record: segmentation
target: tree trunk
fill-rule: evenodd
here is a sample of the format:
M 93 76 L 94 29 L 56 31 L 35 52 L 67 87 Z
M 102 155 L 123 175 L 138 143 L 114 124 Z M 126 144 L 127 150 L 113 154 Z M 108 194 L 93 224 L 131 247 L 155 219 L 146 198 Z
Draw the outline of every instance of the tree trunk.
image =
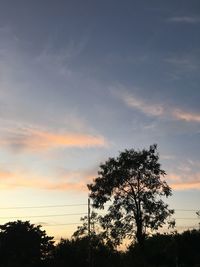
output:
M 136 238 L 139 245 L 140 246 L 142 247 L 144 243 L 144 236 L 142 222 L 140 220 L 136 223 L 137 225 Z

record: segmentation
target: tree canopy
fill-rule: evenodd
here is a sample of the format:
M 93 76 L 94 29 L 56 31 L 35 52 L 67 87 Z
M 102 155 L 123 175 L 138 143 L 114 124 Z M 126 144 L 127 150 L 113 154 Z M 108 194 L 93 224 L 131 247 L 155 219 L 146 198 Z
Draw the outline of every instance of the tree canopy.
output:
M 110 204 L 106 215 L 101 217 L 100 221 L 107 234 L 111 236 L 116 244 L 118 244 L 126 237 L 135 238 L 138 243 L 142 244 L 148 231 L 151 230 L 158 230 L 174 212 L 168 206 L 162 199 L 162 197 L 168 197 L 172 195 L 172 191 L 164 179 L 166 174 L 164 170 L 162 170 L 159 161 L 159 156 L 156 144 L 149 146 L 149 149 L 137 150 L 132 149 L 121 152 L 117 158 L 110 158 L 104 163 L 100 165 L 98 175 L 88 187 L 95 208 L 103 209 L 106 202 Z
M 8 266 L 17 267 L 28 266 L 32 267 L 39 266 L 42 261 L 47 258 L 50 252 L 52 251 L 54 242 L 52 241 L 53 237 L 47 236 L 45 231 L 41 230 L 41 226 L 36 226 L 32 224 L 28 221 L 23 222 L 19 220 L 18 221 L 10 222 L 0 226 L 0 258 L 1 266 L 5 266 L 10 267 Z

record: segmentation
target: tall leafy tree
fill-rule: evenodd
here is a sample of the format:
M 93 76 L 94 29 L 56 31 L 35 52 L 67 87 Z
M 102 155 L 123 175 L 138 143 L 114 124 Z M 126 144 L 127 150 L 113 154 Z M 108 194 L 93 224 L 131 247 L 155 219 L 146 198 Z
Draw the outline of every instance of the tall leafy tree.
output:
M 116 244 L 119 244 L 123 238 L 128 237 L 132 238 L 135 237 L 137 242 L 142 245 L 145 237 L 149 230 L 158 230 L 174 212 L 168 206 L 162 199 L 162 197 L 169 197 L 172 193 L 171 189 L 163 178 L 164 178 L 166 174 L 164 170 L 162 170 L 159 161 L 159 155 L 157 151 L 157 145 L 153 145 L 148 149 L 138 150 L 130 149 L 120 153 L 118 157 L 114 158 L 109 158 L 105 163 L 101 164 L 97 176 L 92 183 L 87 186 L 90 191 L 90 196 L 93 200 L 93 206 L 96 208 L 103 209 L 106 202 L 110 204 L 106 215 L 101 217 L 101 223 L 104 228 L 106 233 L 112 237 Z

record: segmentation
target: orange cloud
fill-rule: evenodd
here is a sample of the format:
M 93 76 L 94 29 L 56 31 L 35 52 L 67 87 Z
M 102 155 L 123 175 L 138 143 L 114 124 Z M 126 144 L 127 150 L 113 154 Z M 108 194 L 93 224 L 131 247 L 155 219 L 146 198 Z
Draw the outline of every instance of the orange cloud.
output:
M 172 189 L 177 190 L 185 190 L 194 189 L 198 189 L 199 191 L 200 187 L 200 181 L 191 181 L 187 182 L 177 183 L 171 184 Z
M 29 188 L 47 190 L 69 191 L 75 191 L 82 192 L 87 190 L 86 184 L 82 181 L 75 182 L 57 181 L 48 180 L 47 178 L 39 177 L 34 178 L 34 177 L 28 178 L 30 177 L 25 177 L 24 174 L 14 173 L 9 175 L 9 179 L 7 179 L 1 172 L 0 176 L 1 180 L 0 185 L 0 189 L 3 190 L 9 190 L 18 188 L 22 187 L 25 188 Z
M 58 134 L 46 132 L 38 131 L 32 131 L 32 136 L 28 137 L 25 141 L 25 146 L 34 149 L 40 148 L 42 149 L 46 149 L 56 147 L 86 147 L 103 146 L 105 145 L 105 141 L 103 137 L 99 136 L 95 136 L 80 134 Z
M 82 182 L 74 183 L 70 183 L 64 182 L 66 183 L 62 182 L 64 183 L 54 183 L 44 184 L 43 190 L 44 189 L 52 190 L 65 191 L 74 191 L 83 192 L 88 190 L 86 184 Z
M 181 176 L 177 174 L 173 173 L 169 173 L 171 174 L 167 175 L 167 178 L 169 182 L 181 182 L 182 180 Z
M 168 179 L 169 185 L 173 188 L 171 189 L 178 190 L 186 190 L 195 189 L 199 190 L 200 188 L 200 173 L 195 173 L 197 174 L 188 174 L 188 177 L 185 176 L 187 175 L 169 174 L 167 177 L 167 181 Z
M 18 173 L 20 172 L 13 173 L 5 171 L 0 171 L 0 190 L 9 190 L 19 188 L 29 188 L 54 191 L 70 191 L 83 192 L 87 191 L 87 183 L 91 182 L 95 175 L 89 174 L 82 172 L 71 172 L 67 175 L 66 173 L 63 177 L 57 177 L 57 180 L 52 180 L 52 178 L 44 177 L 40 177 L 23 173 Z M 172 188 L 174 190 L 186 190 L 195 189 L 200 190 L 200 173 L 193 174 L 188 174 L 189 178 L 184 175 L 174 174 L 172 173 L 167 176 L 168 183 Z
M 0 144 L 6 146 L 10 146 L 14 149 L 20 150 L 39 151 L 52 149 L 56 148 L 73 147 L 77 147 L 81 148 L 88 147 L 103 147 L 107 145 L 105 138 L 101 136 L 96 136 L 88 134 L 72 133 L 56 133 L 48 131 L 29 128 L 19 129 L 7 134 L 0 142 Z
M 45 190 L 66 191 L 73 191 L 82 192 L 87 191 L 87 185 L 94 177 L 90 171 L 70 171 L 65 173 L 57 174 L 56 179 L 51 177 L 43 177 L 37 176 L 31 173 L 25 173 L 20 171 L 12 172 L 1 170 L 0 173 L 0 190 L 10 190 L 18 188 L 29 188 Z
M 176 119 L 183 120 L 190 122 L 200 122 L 200 114 L 191 113 L 183 111 L 179 109 L 175 109 L 177 110 L 174 110 L 173 114 Z
M 6 171 L 0 171 L 0 181 L 5 180 L 12 178 L 12 174 L 10 172 Z

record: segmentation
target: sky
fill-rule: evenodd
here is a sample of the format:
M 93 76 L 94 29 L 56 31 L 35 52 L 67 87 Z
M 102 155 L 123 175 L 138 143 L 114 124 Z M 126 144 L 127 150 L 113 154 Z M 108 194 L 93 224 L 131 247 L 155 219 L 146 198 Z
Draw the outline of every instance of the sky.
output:
M 47 233 L 57 238 L 70 236 L 76 228 L 81 215 L 87 213 L 87 201 L 88 193 L 86 185 L 97 176 L 98 166 L 110 157 L 114 157 L 126 148 L 143 149 L 157 143 L 162 167 L 167 173 L 166 180 L 173 190 L 173 195 L 168 201 L 170 207 L 175 209 L 178 229 L 185 229 L 189 227 L 198 227 L 198 219 L 195 213 L 200 207 L 200 52 L 200 0 L 170 0 L 166 1 L 154 0 L 128 0 L 124 1 L 108 0 L 40 0 L 0 0 L 0 179 L 0 224 L 19 218 L 43 225 Z

